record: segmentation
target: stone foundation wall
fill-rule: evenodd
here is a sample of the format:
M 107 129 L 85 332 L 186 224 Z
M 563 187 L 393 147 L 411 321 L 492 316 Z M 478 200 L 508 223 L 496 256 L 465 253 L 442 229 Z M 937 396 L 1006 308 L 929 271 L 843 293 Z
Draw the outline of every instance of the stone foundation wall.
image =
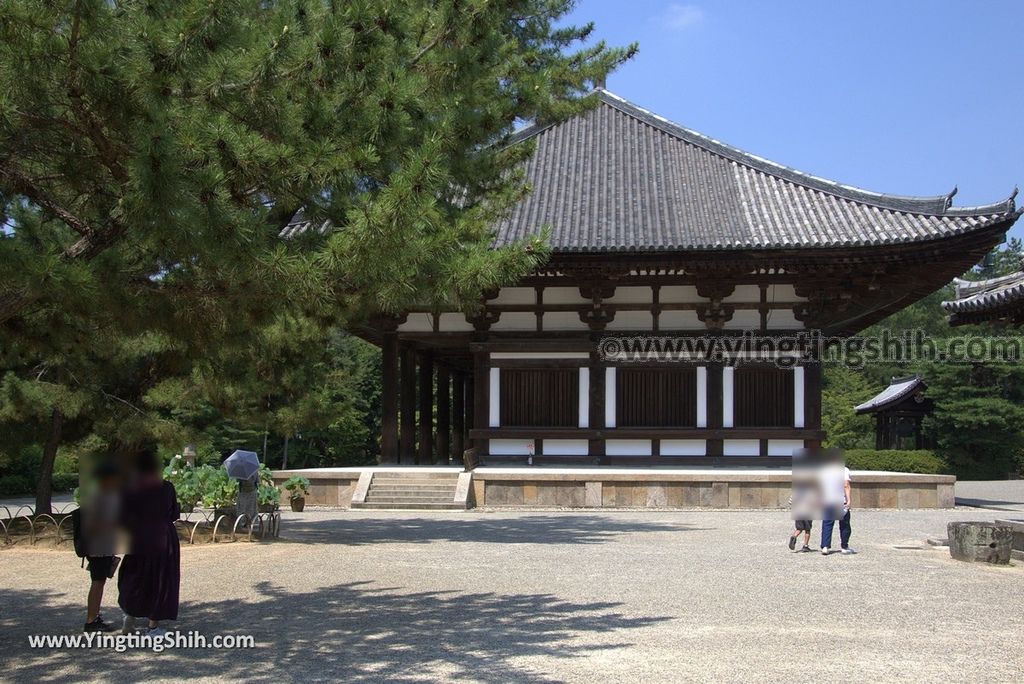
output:
M 490 507 L 534 506 L 545 507 L 666 508 L 751 509 L 787 509 L 791 486 L 788 481 L 748 480 L 715 481 L 711 479 L 700 481 L 681 479 L 676 480 L 580 479 L 496 479 L 482 473 L 474 473 L 474 505 Z M 909 508 L 950 508 L 954 507 L 953 478 L 944 476 L 922 476 L 926 480 L 915 482 L 897 474 L 885 483 L 883 476 L 874 475 L 869 479 L 878 481 L 854 482 L 852 488 L 852 507 L 857 508 L 881 508 L 886 509 Z
M 310 505 L 349 508 L 356 485 L 359 478 L 359 472 L 346 472 L 342 474 L 326 472 L 318 472 L 314 470 L 296 470 L 294 471 L 275 471 L 273 475 L 275 484 L 280 488 L 284 481 L 294 475 L 305 477 L 310 481 L 310 491 L 306 498 L 306 504 Z M 288 503 L 287 499 L 288 493 L 282 489 L 282 507 L 287 509 Z
M 472 472 L 469 505 L 481 507 L 656 508 L 753 509 L 787 509 L 790 492 L 790 476 L 784 472 L 700 471 L 603 471 L 599 469 L 557 470 L 521 468 L 482 468 Z M 854 472 L 851 503 L 854 508 L 915 509 L 951 508 L 955 505 L 953 488 L 956 479 L 951 476 L 868 472 Z M 309 478 L 311 485 L 306 505 L 349 508 L 363 468 L 276 471 L 273 475 L 278 486 L 294 474 Z

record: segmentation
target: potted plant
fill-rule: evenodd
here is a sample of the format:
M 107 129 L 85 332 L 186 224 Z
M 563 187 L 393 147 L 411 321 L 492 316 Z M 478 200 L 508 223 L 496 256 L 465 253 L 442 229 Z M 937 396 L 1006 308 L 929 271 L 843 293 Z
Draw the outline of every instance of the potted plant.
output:
M 238 482 L 228 476 L 227 472 L 221 468 L 214 468 L 210 467 L 208 472 L 204 472 L 202 500 L 205 507 L 214 509 L 214 521 L 222 515 L 233 521 L 237 516 L 236 504 L 238 492 Z
M 277 487 L 272 484 L 261 482 L 257 489 L 258 505 L 259 512 L 264 513 L 270 513 L 275 511 L 279 508 L 280 492 Z
M 305 497 L 309 492 L 310 483 L 308 479 L 300 476 L 293 476 L 284 482 L 284 487 L 289 493 L 290 502 L 292 511 L 297 512 L 302 512 L 305 504 Z

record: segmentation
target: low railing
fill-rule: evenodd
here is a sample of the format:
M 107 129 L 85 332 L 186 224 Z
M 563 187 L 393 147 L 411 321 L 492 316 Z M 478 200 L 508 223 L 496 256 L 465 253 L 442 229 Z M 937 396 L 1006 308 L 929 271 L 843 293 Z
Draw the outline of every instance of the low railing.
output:
M 59 507 L 53 507 L 53 512 L 36 515 L 32 506 L 22 505 L 12 511 L 10 506 L 0 505 L 0 529 L 4 545 L 14 545 L 22 534 L 14 534 L 19 526 L 26 528 L 29 545 L 33 546 L 43 539 L 52 539 L 55 548 L 72 539 L 72 516 L 68 514 L 78 508 L 77 504 L 69 503 Z M 197 531 L 204 525 L 212 529 L 211 542 L 218 543 L 218 534 L 226 536 L 231 543 L 238 539 L 240 529 L 245 530 L 247 541 L 252 541 L 254 536 L 260 540 L 280 537 L 281 517 L 279 511 L 261 512 L 252 517 L 244 514 L 232 518 L 227 515 L 216 515 L 214 510 L 201 510 L 188 512 L 173 523 L 177 527 L 183 527 L 188 533 L 188 543 L 194 545 Z M 45 533 L 50 529 L 54 530 L 52 536 Z
M 33 508 L 27 505 L 20 505 L 12 514 L 10 507 L 0 504 L 0 510 L 6 515 L 0 519 L 0 528 L 3 534 L 3 543 L 7 545 L 14 544 L 12 530 L 20 521 L 24 521 L 28 528 L 29 545 L 34 545 L 42 539 L 49 538 L 43 534 L 49 526 L 54 532 L 52 537 L 55 547 L 72 538 L 71 527 L 71 517 L 69 513 L 77 508 L 77 504 L 69 503 L 59 507 L 50 507 L 53 512 L 36 515 Z M 59 520 L 54 516 L 62 516 Z

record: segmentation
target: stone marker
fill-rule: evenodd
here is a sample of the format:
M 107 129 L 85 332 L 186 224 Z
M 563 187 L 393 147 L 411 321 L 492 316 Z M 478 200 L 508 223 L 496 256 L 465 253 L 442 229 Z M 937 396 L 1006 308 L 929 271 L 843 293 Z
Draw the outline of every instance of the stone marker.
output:
M 1009 563 L 1012 540 L 1012 530 L 1010 526 L 986 522 L 951 522 L 947 525 L 950 553 L 954 559 L 970 562 L 980 562 L 1005 565 Z

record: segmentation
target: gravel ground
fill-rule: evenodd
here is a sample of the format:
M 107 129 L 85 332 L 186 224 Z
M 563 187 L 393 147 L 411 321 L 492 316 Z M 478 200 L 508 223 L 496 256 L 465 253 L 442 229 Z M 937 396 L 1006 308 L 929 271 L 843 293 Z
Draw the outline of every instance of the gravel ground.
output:
M 945 549 L 928 548 L 925 538 L 943 535 L 948 520 L 991 519 L 991 511 L 854 511 L 854 556 L 792 554 L 783 546 L 790 524 L 786 513 L 774 511 L 690 512 L 311 512 L 285 515 L 285 541 L 265 544 L 236 543 L 183 549 L 182 609 L 178 627 L 206 634 L 254 634 L 257 650 L 139 652 L 28 650 L 28 634 L 71 633 L 81 626 L 87 577 L 69 552 L 21 547 L 0 552 L 0 681 L 104 680 L 395 681 L 729 681 L 746 682 L 837 681 L 1018 681 L 1024 665 L 1024 567 L 995 568 L 954 562 Z M 117 615 L 114 590 L 105 598 L 107 616 Z

